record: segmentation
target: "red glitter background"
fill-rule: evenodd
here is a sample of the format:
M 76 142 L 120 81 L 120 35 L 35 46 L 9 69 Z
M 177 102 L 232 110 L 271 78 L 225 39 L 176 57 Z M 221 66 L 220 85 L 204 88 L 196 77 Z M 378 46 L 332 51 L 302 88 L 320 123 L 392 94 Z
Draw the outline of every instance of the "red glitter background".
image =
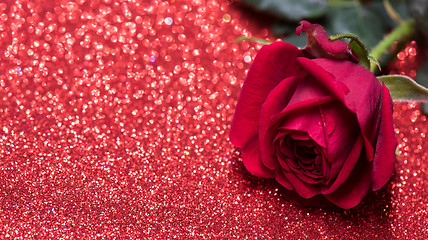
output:
M 232 43 L 238 36 L 257 37 L 273 40 L 265 26 L 260 25 L 251 14 L 245 13 L 225 0 L 166 1 L 106 0 L 49 1 L 5 0 L 0 6 L 0 238 L 35 239 L 172 239 L 245 239 L 428 239 L 428 206 L 427 141 L 428 122 L 416 103 L 395 103 L 394 118 L 401 156 L 397 159 L 395 172 L 390 182 L 379 191 L 368 195 L 361 204 L 350 210 L 334 208 L 302 208 L 291 203 L 283 195 L 283 188 L 273 180 L 257 178 L 248 173 L 242 163 L 239 151 L 228 142 L 228 131 L 241 86 L 251 62 L 261 45 L 253 42 Z M 399 56 L 391 71 L 414 77 L 419 48 L 412 42 Z

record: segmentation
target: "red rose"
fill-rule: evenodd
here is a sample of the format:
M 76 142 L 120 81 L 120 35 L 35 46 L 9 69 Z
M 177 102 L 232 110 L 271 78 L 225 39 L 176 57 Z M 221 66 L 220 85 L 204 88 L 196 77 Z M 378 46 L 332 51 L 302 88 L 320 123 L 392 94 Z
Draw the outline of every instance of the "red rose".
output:
M 277 42 L 263 47 L 258 53 L 243 85 L 230 131 L 230 140 L 237 147 L 241 148 L 244 165 L 253 174 L 261 177 L 274 178 L 282 185 L 305 199 L 322 196 L 339 207 L 347 209 L 356 206 L 370 190 L 378 190 L 387 182 L 393 172 L 396 144 L 392 116 L 392 102 L 388 89 L 380 83 L 370 71 L 357 64 L 358 60 L 345 42 L 337 41 L 329 42 L 327 33 L 321 26 L 302 21 L 297 33 L 305 32 L 308 36 L 308 45 L 304 50 L 287 43 Z

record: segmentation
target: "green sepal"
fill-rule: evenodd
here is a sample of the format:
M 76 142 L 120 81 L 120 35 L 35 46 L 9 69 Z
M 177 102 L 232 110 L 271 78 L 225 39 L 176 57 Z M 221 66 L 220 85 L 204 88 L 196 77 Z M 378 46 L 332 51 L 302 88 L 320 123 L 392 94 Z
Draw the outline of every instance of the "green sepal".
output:
M 353 52 L 357 55 L 359 59 L 359 63 L 358 64 L 368 69 L 370 69 L 370 62 L 367 49 L 366 49 L 364 45 L 360 45 L 359 42 L 358 42 L 353 39 L 351 39 L 349 43 L 349 45 Z
M 368 58 L 370 62 L 371 65 L 369 66 L 377 66 L 380 72 L 381 70 L 381 66 L 378 60 L 374 57 L 370 55 L 369 54 Z M 371 70 L 374 68 L 372 67 L 369 69 Z M 375 70 L 371 71 L 374 72 L 374 71 Z
M 407 101 L 424 102 L 428 102 L 428 89 L 425 88 L 417 83 L 412 79 L 406 76 L 402 75 L 387 75 L 383 76 L 376 77 L 381 83 L 383 82 L 389 90 L 391 96 L 394 101 Z
M 272 42 L 267 40 L 256 38 L 250 38 L 242 36 L 238 38 L 232 43 L 236 43 L 247 40 L 250 41 L 257 42 L 265 45 L 273 43 Z
M 333 41 L 344 38 L 350 38 L 349 45 L 352 51 L 356 54 L 359 59 L 359 63 L 358 64 L 368 69 L 370 69 L 370 65 L 369 52 L 366 47 L 360 40 L 358 36 L 352 33 L 348 33 L 344 34 L 338 34 L 330 36 L 329 41 Z

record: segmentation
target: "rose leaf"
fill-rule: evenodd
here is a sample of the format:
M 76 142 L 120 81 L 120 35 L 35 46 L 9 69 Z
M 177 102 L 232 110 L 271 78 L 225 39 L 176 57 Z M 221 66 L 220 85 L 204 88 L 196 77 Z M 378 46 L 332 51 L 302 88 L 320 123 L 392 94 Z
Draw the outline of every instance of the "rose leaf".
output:
M 428 102 L 428 89 L 425 88 L 417 83 L 412 79 L 406 76 L 402 75 L 386 75 L 377 77 L 379 81 L 384 83 L 389 90 L 391 96 L 394 101 L 409 101 L 424 102 Z
M 428 37 L 428 1 L 414 0 L 407 0 L 406 3 L 407 3 L 408 11 L 410 16 L 415 19 L 418 27 L 417 28 L 427 39 Z
M 322 16 L 326 13 L 327 7 L 327 0 L 242 0 L 240 1 L 250 6 L 259 11 L 267 12 L 272 14 L 280 18 L 288 20 L 297 22 L 303 19 L 310 19 L 317 18 Z
M 388 29 L 385 19 L 374 11 L 373 6 L 377 4 L 375 0 L 371 5 L 372 7 L 361 4 L 357 1 L 353 1 L 357 3 L 353 6 L 329 6 L 326 13 L 327 22 L 324 26 L 328 32 L 335 33 L 353 33 L 359 36 L 362 42 L 364 42 L 368 49 L 370 49 L 383 39 L 385 33 Z
M 417 72 L 416 77 L 416 81 L 420 84 L 426 87 L 428 87 L 428 56 L 425 60 L 425 63 L 421 66 Z M 426 116 L 427 114 L 428 116 L 428 103 L 422 103 L 421 106 L 422 110 Z

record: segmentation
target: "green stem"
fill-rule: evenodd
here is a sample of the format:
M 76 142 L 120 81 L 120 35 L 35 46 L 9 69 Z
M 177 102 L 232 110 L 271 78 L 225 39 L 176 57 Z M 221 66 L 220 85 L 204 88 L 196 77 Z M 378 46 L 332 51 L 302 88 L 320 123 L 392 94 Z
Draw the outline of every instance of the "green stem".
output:
M 395 42 L 400 42 L 409 38 L 414 32 L 415 28 L 415 24 L 413 19 L 409 19 L 409 20 L 403 22 L 398 26 L 389 34 L 374 47 L 370 55 L 375 58 L 379 60 L 386 51 L 388 51 Z M 374 72 L 376 68 L 377 67 L 373 64 L 371 67 L 371 71 Z
M 397 23 L 398 24 L 402 24 L 400 23 L 404 22 L 404 21 L 394 8 L 392 6 L 389 0 L 383 0 L 383 4 L 385 9 L 387 13 L 393 21 Z

